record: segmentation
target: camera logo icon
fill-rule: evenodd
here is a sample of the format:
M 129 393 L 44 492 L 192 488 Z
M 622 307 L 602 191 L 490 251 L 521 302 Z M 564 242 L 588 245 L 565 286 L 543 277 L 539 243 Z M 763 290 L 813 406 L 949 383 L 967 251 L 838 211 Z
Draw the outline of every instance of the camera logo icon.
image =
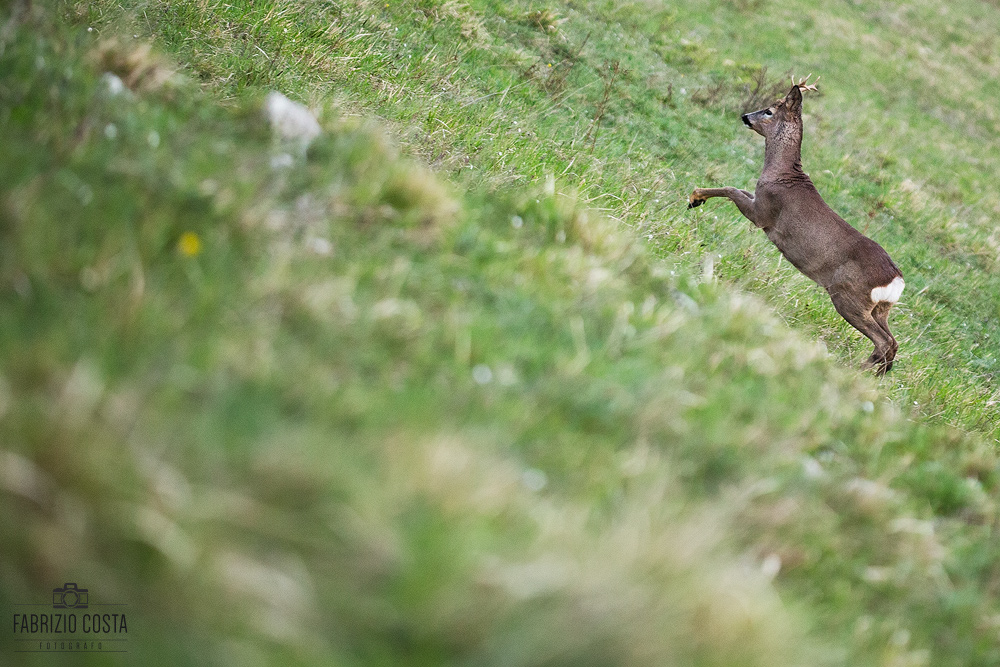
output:
M 53 608 L 88 609 L 89 589 L 80 589 L 76 583 L 65 583 L 64 587 L 53 589 Z

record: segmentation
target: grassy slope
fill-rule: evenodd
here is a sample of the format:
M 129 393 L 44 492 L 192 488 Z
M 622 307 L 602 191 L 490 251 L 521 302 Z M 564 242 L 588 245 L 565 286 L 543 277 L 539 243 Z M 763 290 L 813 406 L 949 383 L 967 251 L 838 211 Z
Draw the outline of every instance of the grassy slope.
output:
M 995 345 L 999 317 L 995 269 L 1000 243 L 989 221 L 1000 205 L 990 185 L 1000 162 L 995 142 L 997 118 L 993 105 L 997 64 L 995 36 L 970 26 L 981 14 L 985 25 L 995 25 L 996 9 L 977 0 L 958 5 L 930 2 L 901 9 L 890 3 L 862 3 L 826 10 L 786 3 L 686 4 L 681 9 L 650 3 L 571 3 L 555 12 L 559 30 L 548 34 L 526 16 L 530 3 L 428 3 L 372 3 L 328 8 L 310 3 L 280 11 L 236 5 L 172 8 L 165 15 L 146 7 L 130 29 L 158 35 L 181 52 L 195 74 L 232 95 L 261 86 L 279 87 L 321 106 L 331 101 L 384 116 L 413 149 L 440 168 L 484 174 L 490 182 L 541 180 L 549 172 L 591 204 L 647 235 L 672 259 L 717 254 L 719 275 L 767 295 L 789 323 L 808 327 L 855 364 L 867 356 L 868 343 L 837 319 L 824 295 L 787 265 L 781 265 L 765 239 L 723 203 L 689 215 L 683 204 L 691 186 L 728 182 L 750 186 L 759 171 L 761 142 L 737 121 L 741 87 L 756 67 L 766 64 L 773 74 L 767 87 L 782 91 L 780 71 L 822 71 L 824 96 L 806 103 L 810 118 L 804 161 L 820 188 L 843 215 L 882 241 L 898 259 L 908 279 L 908 299 L 896 313 L 905 354 L 888 393 L 899 402 L 959 426 L 998 435 Z M 615 81 L 592 149 L 594 120 L 608 84 L 607 64 L 618 61 L 625 70 Z
M 977 172 L 941 148 L 948 143 L 971 153 L 975 133 L 950 130 L 948 111 L 995 137 L 987 104 L 948 105 L 896 71 L 892 87 L 873 81 L 859 112 L 856 87 L 877 67 L 907 66 L 902 26 L 940 52 L 939 66 L 995 68 L 995 49 L 966 63 L 974 38 L 942 45 L 946 30 L 921 33 L 927 17 L 862 6 L 841 9 L 837 31 L 823 15 L 763 4 L 764 15 L 722 8 L 573 3 L 539 19 L 567 18 L 548 34 L 515 3 L 424 3 L 140 8 L 124 17 L 111 3 L 67 8 L 80 28 L 68 32 L 43 15 L 13 23 L 3 42 L 0 131 L 10 158 L 1 167 L 3 420 L 2 600 L 20 601 L 73 577 L 136 606 L 140 658 L 174 664 L 217 656 L 346 664 L 407 660 L 415 664 L 994 664 L 996 660 L 994 424 L 983 416 L 995 386 L 986 335 L 996 336 L 995 238 L 969 213 L 997 205 L 977 182 L 997 167 L 989 148 L 976 148 Z M 868 353 L 812 287 L 775 259 L 767 244 L 724 208 L 686 215 L 679 204 L 691 185 L 752 180 L 760 147 L 731 121 L 742 91 L 717 84 L 747 74 L 751 54 L 775 69 L 821 67 L 784 59 L 804 43 L 822 60 L 826 95 L 809 101 L 813 124 L 805 162 L 829 200 L 890 247 L 908 276 L 908 299 L 895 318 L 908 359 L 880 385 L 843 367 Z M 288 170 L 268 166 L 278 147 L 255 112 L 264 91 L 277 87 L 325 109 L 325 136 Z M 208 90 L 163 78 L 156 59 L 125 40 L 122 20 L 132 34 L 154 34 Z M 348 117 L 360 110 L 379 114 L 408 150 L 452 176 L 448 187 Z M 831 68 L 861 25 L 877 47 L 852 70 Z M 761 293 L 807 336 L 795 336 L 751 299 L 721 286 L 718 277 Z M 134 85 L 134 93 L 109 97 L 98 75 L 109 66 Z M 812 15 L 790 47 L 763 27 Z M 199 234 L 201 253 L 186 257 L 176 246 L 184 231 Z M 728 40 L 726 15 L 753 27 Z M 821 335 L 844 364 L 803 340 Z M 773 589 L 759 565 L 783 564 Z M 899 126 L 889 138 L 876 122 L 885 116 Z M 605 60 L 625 67 L 612 84 Z

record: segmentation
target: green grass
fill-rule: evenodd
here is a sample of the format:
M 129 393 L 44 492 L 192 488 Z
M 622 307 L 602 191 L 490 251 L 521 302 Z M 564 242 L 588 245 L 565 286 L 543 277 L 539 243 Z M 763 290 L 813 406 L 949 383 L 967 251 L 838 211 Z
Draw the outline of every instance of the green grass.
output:
M 643 2 L 552 6 L 559 25 L 544 32 L 531 17 L 531 3 L 363 3 L 347 6 L 308 3 L 278 10 L 269 5 L 227 5 L 158 9 L 137 3 L 127 30 L 153 34 L 179 52 L 191 74 L 233 100 L 262 88 L 277 87 L 317 105 L 382 117 L 407 149 L 465 183 L 518 184 L 556 176 L 558 186 L 651 239 L 660 256 L 689 266 L 712 254 L 720 278 L 765 296 L 791 325 L 805 327 L 855 366 L 868 355 L 869 344 L 838 319 L 825 296 L 790 266 L 780 264 L 765 238 L 726 203 L 688 214 L 683 203 L 692 186 L 724 183 L 751 186 L 761 164 L 760 138 L 745 130 L 737 116 L 754 75 L 767 66 L 765 91 L 783 91 L 781 71 L 821 71 L 823 96 L 807 100 L 806 166 L 835 209 L 890 248 L 908 279 L 907 301 L 895 313 L 904 352 L 891 384 L 894 397 L 961 428 L 999 435 L 997 419 L 984 419 L 982 404 L 997 400 L 995 345 L 1000 311 L 996 266 L 1000 245 L 991 217 L 1000 207 L 991 185 L 1000 154 L 986 137 L 996 137 L 994 36 L 971 28 L 972 17 L 997 11 L 977 1 L 951 8 L 944 28 L 929 19 L 942 5 L 936 1 L 900 8 L 891 3 L 864 3 L 823 11 L 807 3 L 685 4 L 684 9 Z M 82 17 L 86 24 L 108 24 L 108 15 Z M 609 67 L 615 62 L 622 70 L 612 83 Z
M 146 664 L 997 665 L 997 357 L 1000 293 L 993 214 L 1000 212 L 996 34 L 972 27 L 1000 24 L 1000 11 L 988 3 L 850 3 L 824 11 L 808 3 L 414 2 L 326 3 L 63 3 L 50 10 L 13 6 L 0 19 L 0 389 L 0 606 L 47 599 L 53 586 L 76 580 L 104 599 L 129 602 L 129 658 Z M 761 142 L 737 121 L 740 107 L 781 90 L 786 72 L 822 74 L 821 93 L 806 100 L 805 166 L 832 207 L 887 247 L 907 277 L 907 292 L 891 318 L 902 348 L 894 372 L 879 381 L 856 370 L 870 348 L 730 205 L 684 209 L 693 186 L 751 185 L 763 160 Z M 302 157 L 272 136 L 259 107 L 274 88 L 319 111 L 324 133 Z M 4 630 L 0 651 L 27 664 L 52 664 L 58 656 L 13 653 L 15 636 Z M 106 72 L 122 77 L 130 90 L 111 95 Z

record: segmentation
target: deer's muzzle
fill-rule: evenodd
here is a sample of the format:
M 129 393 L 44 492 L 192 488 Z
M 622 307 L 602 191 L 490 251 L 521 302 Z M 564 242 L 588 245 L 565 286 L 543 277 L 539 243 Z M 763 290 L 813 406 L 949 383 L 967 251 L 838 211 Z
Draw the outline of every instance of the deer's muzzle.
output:
M 743 122 L 748 128 L 752 128 L 752 125 L 748 118 L 748 114 L 742 114 L 741 118 Z

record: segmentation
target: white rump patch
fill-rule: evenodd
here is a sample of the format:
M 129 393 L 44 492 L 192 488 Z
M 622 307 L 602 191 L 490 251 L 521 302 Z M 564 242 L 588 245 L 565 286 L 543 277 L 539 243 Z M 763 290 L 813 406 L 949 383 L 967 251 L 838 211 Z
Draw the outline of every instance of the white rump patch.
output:
M 905 287 L 905 283 L 901 277 L 896 277 L 887 285 L 879 287 L 873 288 L 871 292 L 871 298 L 874 303 L 885 302 L 896 303 L 899 299 Z

